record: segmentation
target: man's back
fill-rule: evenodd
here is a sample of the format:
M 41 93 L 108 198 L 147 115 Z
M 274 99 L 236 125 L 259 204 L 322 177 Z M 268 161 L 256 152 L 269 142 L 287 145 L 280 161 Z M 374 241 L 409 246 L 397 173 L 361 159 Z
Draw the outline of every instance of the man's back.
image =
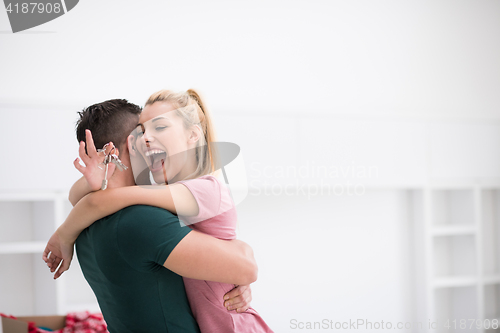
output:
M 85 277 L 92 288 L 97 298 L 110 332 L 200 332 L 192 314 L 186 296 L 183 282 L 181 277 L 162 266 L 170 253 L 181 239 L 191 230 L 181 226 L 177 218 L 169 212 L 155 207 L 138 205 L 129 207 L 96 222 L 81 233 L 76 242 L 77 255 Z

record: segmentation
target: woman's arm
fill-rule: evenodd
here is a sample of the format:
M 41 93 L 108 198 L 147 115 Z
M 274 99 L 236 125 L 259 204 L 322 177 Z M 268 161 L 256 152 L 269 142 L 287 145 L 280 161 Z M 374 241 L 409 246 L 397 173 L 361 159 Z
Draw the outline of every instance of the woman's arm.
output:
M 66 241 L 70 241 L 74 242 L 81 232 L 97 220 L 114 213 L 128 206 L 140 204 L 154 206 L 166 209 L 175 214 L 187 216 L 193 216 L 198 214 L 198 206 L 196 201 L 190 191 L 182 183 L 162 186 L 132 186 L 109 189 L 88 194 L 79 201 L 72 210 L 65 221 L 58 229 L 60 236 Z
M 70 190 L 68 198 L 72 205 L 74 206 L 85 196 L 90 193 L 94 191 L 90 186 L 85 177 L 82 177 L 74 183 Z
M 75 242 L 81 232 L 97 220 L 114 213 L 128 206 L 140 204 L 154 206 L 166 209 L 174 213 L 187 216 L 198 215 L 198 206 L 196 201 L 188 188 L 181 184 L 174 184 L 162 186 L 133 186 L 110 189 L 91 193 L 82 198 L 74 207 L 62 225 L 58 228 L 49 241 L 43 253 L 43 258 L 53 273 L 62 261 L 63 263 L 56 273 L 54 278 L 58 278 L 64 271 L 68 269 L 72 259 L 72 250 Z

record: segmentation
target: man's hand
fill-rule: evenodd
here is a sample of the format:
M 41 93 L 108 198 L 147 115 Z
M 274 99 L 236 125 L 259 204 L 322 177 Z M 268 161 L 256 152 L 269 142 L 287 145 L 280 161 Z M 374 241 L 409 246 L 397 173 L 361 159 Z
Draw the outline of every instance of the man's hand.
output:
M 69 269 L 71 261 L 73 256 L 74 246 L 74 242 L 65 242 L 60 236 L 57 230 L 49 240 L 43 254 L 42 258 L 46 263 L 52 273 L 53 273 L 62 261 L 62 263 L 55 274 L 54 279 L 60 277 L 63 272 Z
M 237 286 L 229 292 L 225 294 L 224 299 L 224 305 L 228 311 L 235 310 L 238 312 L 244 312 L 250 307 L 250 303 L 252 299 L 251 290 L 250 285 Z
M 76 169 L 82 173 L 86 180 L 92 191 L 96 191 L 100 189 L 104 178 L 105 170 L 99 168 L 99 164 L 103 162 L 104 158 L 104 155 L 97 152 L 90 130 L 86 130 L 86 142 L 80 142 L 79 151 L 79 155 L 85 166 L 80 165 L 78 157 L 73 163 Z M 108 170 L 107 179 L 109 180 L 115 169 L 115 163 L 108 163 Z M 106 153 L 110 152 L 114 146 L 111 142 L 106 149 Z M 87 146 L 87 153 L 85 150 L 85 146 Z

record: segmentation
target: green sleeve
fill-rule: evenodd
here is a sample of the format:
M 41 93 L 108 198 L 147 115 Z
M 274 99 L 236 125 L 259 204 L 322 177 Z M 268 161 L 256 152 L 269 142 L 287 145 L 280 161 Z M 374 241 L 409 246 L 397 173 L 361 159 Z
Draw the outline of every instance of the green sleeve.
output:
M 192 230 L 181 224 L 177 216 L 166 210 L 156 207 L 141 205 L 137 205 L 128 207 L 120 211 L 119 223 L 117 225 L 117 242 L 118 248 L 123 259 L 136 269 L 148 271 L 164 263 L 176 245 Z

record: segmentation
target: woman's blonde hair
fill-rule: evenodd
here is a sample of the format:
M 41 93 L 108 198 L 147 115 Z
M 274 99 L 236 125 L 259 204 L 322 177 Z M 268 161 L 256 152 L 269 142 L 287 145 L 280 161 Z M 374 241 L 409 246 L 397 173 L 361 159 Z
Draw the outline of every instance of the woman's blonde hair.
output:
M 196 158 L 197 166 L 196 171 L 188 178 L 195 178 L 212 173 L 216 171 L 216 154 L 214 142 L 215 142 L 215 133 L 213 127 L 212 121 L 205 104 L 197 91 L 193 89 L 189 89 L 185 92 L 175 92 L 168 90 L 161 90 L 151 95 L 144 105 L 151 105 L 157 102 L 167 102 L 173 105 L 178 110 L 175 110 L 176 114 L 182 118 L 185 128 L 189 128 L 192 126 L 199 126 L 204 135 L 197 141 L 196 154 Z

